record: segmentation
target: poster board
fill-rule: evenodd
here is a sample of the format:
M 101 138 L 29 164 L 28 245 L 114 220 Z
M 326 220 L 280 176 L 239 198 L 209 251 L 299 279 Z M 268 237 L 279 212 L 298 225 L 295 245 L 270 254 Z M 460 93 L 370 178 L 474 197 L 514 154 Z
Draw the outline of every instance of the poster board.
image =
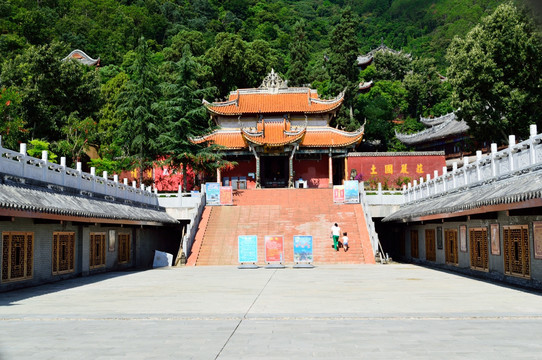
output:
M 220 205 L 220 183 L 216 182 L 214 183 L 206 183 L 206 205 Z
M 359 182 L 356 180 L 349 180 L 344 182 L 344 203 L 359 203 Z
M 219 197 L 220 201 L 220 205 L 233 205 L 233 201 L 232 188 L 231 186 L 221 186 L 220 189 L 220 195 Z
M 499 255 L 501 254 L 500 247 L 500 233 L 499 224 L 491 224 L 490 226 L 491 248 L 491 254 L 494 255 Z
M 283 257 L 284 251 L 284 235 L 265 235 L 265 263 L 282 263 L 284 256 Z
M 313 237 L 309 235 L 296 235 L 293 238 L 294 263 L 313 263 Z
M 333 186 L 333 202 L 336 203 L 344 203 L 345 193 L 344 186 L 342 185 L 335 185 L 337 186 Z
M 258 259 L 257 254 L 257 235 L 239 235 L 238 238 L 238 263 L 257 263 Z

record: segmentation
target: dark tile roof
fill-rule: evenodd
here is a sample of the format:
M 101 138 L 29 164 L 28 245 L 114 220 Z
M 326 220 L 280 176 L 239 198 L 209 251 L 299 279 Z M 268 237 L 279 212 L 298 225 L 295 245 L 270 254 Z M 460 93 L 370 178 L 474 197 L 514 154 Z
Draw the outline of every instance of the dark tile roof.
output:
M 404 204 L 398 211 L 386 217 L 382 221 L 411 221 L 424 216 L 459 213 L 484 207 L 497 205 L 519 203 L 534 199 L 542 199 L 542 165 L 535 166 L 512 173 L 484 182 L 479 182 L 426 198 Z
M 449 136 L 464 134 L 469 130 L 469 127 L 465 121 L 459 121 L 454 118 L 448 118 L 446 121 L 417 133 L 411 134 L 407 134 L 397 133 L 395 134 L 398 140 L 407 145 L 411 145 L 439 139 L 443 139 Z
M 44 184 L 31 184 L 20 182 L 5 176 L 0 183 L 0 214 L 2 209 L 16 211 L 41 213 L 43 218 L 47 218 L 47 214 L 58 216 L 75 217 L 83 219 L 107 219 L 122 223 L 122 221 L 148 223 L 173 224 L 178 222 L 166 213 L 164 208 L 125 201 L 117 201 L 103 197 L 94 197 L 83 195 L 72 189 Z

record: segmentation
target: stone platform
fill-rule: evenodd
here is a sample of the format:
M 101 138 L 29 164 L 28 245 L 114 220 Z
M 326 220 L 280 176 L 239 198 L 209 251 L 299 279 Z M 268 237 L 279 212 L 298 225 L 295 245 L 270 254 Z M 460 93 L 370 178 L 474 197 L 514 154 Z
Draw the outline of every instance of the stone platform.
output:
M 0 296 L 0 359 L 233 359 L 538 359 L 542 351 L 542 295 L 413 265 L 391 264 L 387 265 L 347 265 L 319 266 L 313 269 L 276 269 L 239 270 L 235 266 L 167 268 L 142 272 L 110 273 L 5 293 Z

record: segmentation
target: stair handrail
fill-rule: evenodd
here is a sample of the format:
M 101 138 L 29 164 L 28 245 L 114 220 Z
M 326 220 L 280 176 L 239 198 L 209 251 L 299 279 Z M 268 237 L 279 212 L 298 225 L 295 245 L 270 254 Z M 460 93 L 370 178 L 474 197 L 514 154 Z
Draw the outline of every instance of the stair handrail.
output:
M 202 214 L 206 204 L 206 198 L 205 187 L 202 187 L 202 190 L 199 204 L 197 205 L 196 210 L 193 214 L 188 225 L 184 236 L 182 239 L 183 247 L 183 251 L 186 259 L 188 259 L 190 255 L 199 224 L 201 220 Z
M 363 182 L 360 182 L 359 191 L 360 201 L 365 219 L 367 226 L 374 256 L 375 256 L 379 250 L 381 255 L 380 258 L 382 262 L 384 258 L 384 252 L 376 231 L 374 223 L 370 214 L 369 207 L 367 200 L 367 195 L 366 195 Z

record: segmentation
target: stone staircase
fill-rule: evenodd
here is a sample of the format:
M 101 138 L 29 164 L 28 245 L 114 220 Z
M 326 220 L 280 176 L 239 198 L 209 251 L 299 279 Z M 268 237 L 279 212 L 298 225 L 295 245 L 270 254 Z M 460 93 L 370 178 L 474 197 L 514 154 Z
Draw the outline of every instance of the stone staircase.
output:
M 233 199 L 234 206 L 207 206 L 204 211 L 191 253 L 187 262 L 187 266 L 214 265 L 238 265 L 237 243 L 239 235 L 258 235 L 258 260 L 260 265 L 265 265 L 264 235 L 284 235 L 284 264 L 293 264 L 293 235 L 313 235 L 313 264 L 358 264 L 375 262 L 361 205 L 357 204 L 347 204 L 339 205 L 332 203 L 332 189 L 262 189 L 258 190 L 234 190 Z M 331 247 L 330 229 L 334 221 L 338 223 L 342 232 L 348 232 L 350 249 L 346 252 L 342 248 L 336 251 Z

